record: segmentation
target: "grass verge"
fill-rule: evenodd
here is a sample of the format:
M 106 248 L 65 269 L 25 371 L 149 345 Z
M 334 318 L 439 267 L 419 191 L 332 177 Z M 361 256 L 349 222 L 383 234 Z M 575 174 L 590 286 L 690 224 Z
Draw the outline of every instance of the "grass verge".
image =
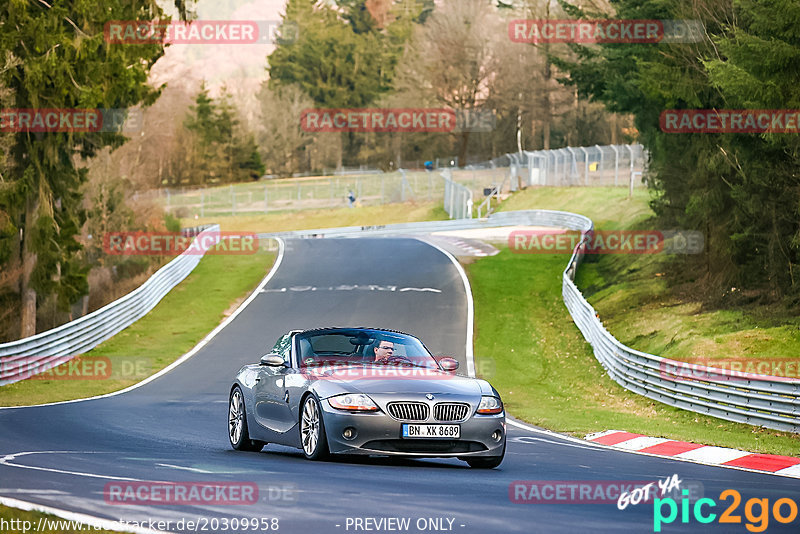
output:
M 481 259 L 467 266 L 475 300 L 475 351 L 477 368 L 494 369 L 494 376 L 487 376 L 502 395 L 510 412 L 522 419 L 550 429 L 578 436 L 609 429 L 617 429 L 649 435 L 767 453 L 795 455 L 800 448 L 800 436 L 725 421 L 666 406 L 627 391 L 608 378 L 566 310 L 561 297 L 561 274 L 569 258 L 566 254 L 517 254 L 501 245 L 499 255 Z M 646 228 L 651 215 L 646 203 L 647 194 L 642 192 L 627 200 L 627 191 L 610 188 L 555 189 L 543 188 L 519 193 L 503 204 L 503 210 L 541 208 L 568 210 L 590 216 L 599 228 Z M 657 256 L 617 256 L 582 265 L 580 271 L 605 262 L 633 262 L 635 271 L 637 262 L 655 262 L 653 268 L 666 269 L 666 258 Z M 605 321 L 602 294 L 595 303 Z M 633 299 L 631 314 L 643 314 Z M 625 279 L 629 271 L 618 271 L 617 281 Z M 604 299 L 611 299 L 616 293 L 608 292 Z M 702 336 L 708 333 L 695 331 L 693 335 Z M 628 291 L 622 285 L 616 291 Z M 630 280 L 619 283 L 637 284 Z
M 449 218 L 442 206 L 441 202 L 427 202 L 421 203 L 408 202 L 373 206 L 367 206 L 339 209 L 323 209 L 276 212 L 260 214 L 180 220 L 183 226 L 192 226 L 211 223 L 219 223 L 222 231 L 259 232 L 277 232 L 323 228 L 370 225 L 378 225 L 435 220 L 445 220 Z
M 264 251 L 253 255 L 206 255 L 190 275 L 165 296 L 152 311 L 129 327 L 82 356 L 35 377 L 0 387 L 0 406 L 14 406 L 47 403 L 87 397 L 118 391 L 136 383 L 162 369 L 187 352 L 234 310 L 258 284 L 274 263 L 276 253 Z M 227 276 L 219 276 L 219 272 L 225 272 Z

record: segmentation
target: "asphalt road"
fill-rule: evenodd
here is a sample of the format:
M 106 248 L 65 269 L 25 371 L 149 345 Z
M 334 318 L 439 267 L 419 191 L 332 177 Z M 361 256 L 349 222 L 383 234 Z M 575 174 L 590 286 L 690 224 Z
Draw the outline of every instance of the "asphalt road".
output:
M 227 396 L 232 377 L 243 364 L 255 361 L 288 329 L 340 325 L 386 327 L 417 334 L 434 354 L 455 356 L 465 365 L 467 299 L 461 277 L 448 256 L 415 239 L 300 239 L 287 242 L 284 259 L 274 277 L 243 312 L 192 358 L 165 375 L 133 391 L 114 397 L 61 405 L 0 410 L 0 495 L 103 518 L 163 526 L 173 531 L 252 532 L 254 524 L 287 533 L 394 532 L 447 532 L 470 533 L 523 532 L 654 532 L 654 504 L 640 504 L 618 511 L 615 501 L 617 483 L 653 482 L 677 475 L 690 492 L 684 516 L 681 497 L 676 494 L 676 517 L 661 532 L 748 532 L 746 524 L 764 525 L 760 507 L 749 499 L 769 499 L 767 532 L 800 532 L 800 518 L 784 525 L 776 520 L 773 505 L 785 497 L 800 505 L 800 483 L 793 479 L 618 452 L 510 425 L 507 458 L 497 470 L 474 470 L 457 460 L 364 459 L 318 463 L 305 461 L 300 451 L 269 445 L 260 453 L 240 453 L 230 449 L 226 434 Z M 108 486 L 141 481 L 230 483 L 235 487 L 258 488 L 255 503 L 229 504 L 205 500 L 193 506 L 110 502 L 103 495 Z M 554 502 L 539 503 L 528 485 L 516 481 L 562 482 L 560 494 L 552 493 Z M 731 512 L 742 522 L 719 524 L 719 516 L 733 501 L 719 498 L 727 488 L 738 491 L 742 499 Z M 699 508 L 703 514 L 717 513 L 715 521 L 702 525 L 693 514 L 697 497 L 712 498 L 718 506 Z M 578 488 L 593 483 L 590 503 L 569 498 L 569 485 Z M 598 485 L 611 502 L 594 502 Z M 232 529 L 234 519 L 249 519 L 247 528 Z M 791 510 L 786 503 L 777 511 L 785 517 Z M 515 495 L 530 502 L 514 502 Z

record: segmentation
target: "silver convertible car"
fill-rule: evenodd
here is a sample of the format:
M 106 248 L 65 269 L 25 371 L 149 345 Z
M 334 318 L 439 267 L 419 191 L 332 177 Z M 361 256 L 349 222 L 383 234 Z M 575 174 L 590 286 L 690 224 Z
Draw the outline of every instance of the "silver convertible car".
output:
M 308 459 L 319 460 L 331 454 L 390 455 L 424 457 L 456 457 L 477 468 L 495 468 L 502 462 L 505 453 L 506 425 L 503 404 L 497 391 L 486 381 L 457 375 L 458 362 L 452 358 L 435 359 L 418 338 L 400 332 L 366 328 L 326 328 L 289 332 L 279 339 L 270 353 L 263 356 L 258 364 L 245 365 L 237 374 L 229 396 L 229 440 L 235 450 L 258 451 L 268 442 L 301 448 Z

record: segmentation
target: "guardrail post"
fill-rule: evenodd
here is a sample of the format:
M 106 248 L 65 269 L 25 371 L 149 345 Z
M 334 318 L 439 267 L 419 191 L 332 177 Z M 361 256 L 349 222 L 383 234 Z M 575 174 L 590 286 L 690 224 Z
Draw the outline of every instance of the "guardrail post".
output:
M 577 168 L 577 161 L 575 152 L 572 147 L 566 147 L 566 149 L 569 153 L 571 157 L 571 162 L 569 171 L 569 175 L 570 185 L 573 185 L 573 182 L 577 181 L 577 178 L 579 178 Z
M 600 155 L 600 159 L 598 171 L 598 175 L 601 176 L 604 172 L 604 154 L 602 149 L 599 144 L 594 146 L 598 149 Z
M 613 150 L 614 150 L 615 156 L 615 169 L 614 182 L 614 186 L 618 186 L 619 164 L 619 153 L 618 148 L 614 145 L 610 145 Z

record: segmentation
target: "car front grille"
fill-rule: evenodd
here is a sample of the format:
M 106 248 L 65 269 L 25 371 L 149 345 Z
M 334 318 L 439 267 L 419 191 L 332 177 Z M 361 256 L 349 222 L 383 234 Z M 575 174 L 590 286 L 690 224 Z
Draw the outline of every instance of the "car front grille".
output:
M 466 419 L 469 412 L 469 405 L 464 403 L 439 403 L 434 406 L 434 419 L 438 421 L 457 422 Z
M 387 407 L 389 414 L 396 419 L 408 421 L 425 421 L 428 417 L 429 410 L 426 404 L 418 402 L 395 402 L 387 404 Z

